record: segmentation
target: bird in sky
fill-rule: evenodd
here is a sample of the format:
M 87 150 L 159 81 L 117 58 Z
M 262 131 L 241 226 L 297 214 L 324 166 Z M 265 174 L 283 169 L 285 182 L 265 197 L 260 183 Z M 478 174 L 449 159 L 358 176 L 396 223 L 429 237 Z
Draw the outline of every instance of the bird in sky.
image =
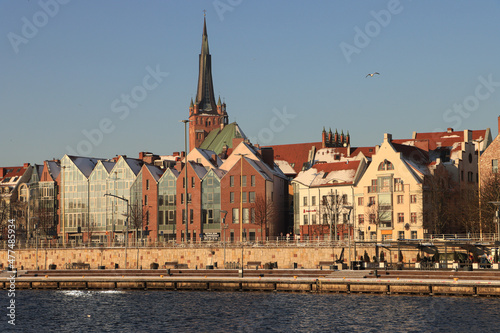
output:
M 373 77 L 375 75 L 380 75 L 380 73 L 376 72 L 372 73 L 367 74 L 365 78 L 369 77 Z

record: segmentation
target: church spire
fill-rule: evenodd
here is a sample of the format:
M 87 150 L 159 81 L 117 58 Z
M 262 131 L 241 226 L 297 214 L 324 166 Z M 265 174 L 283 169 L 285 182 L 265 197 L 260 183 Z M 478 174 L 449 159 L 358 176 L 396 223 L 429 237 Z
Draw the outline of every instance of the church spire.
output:
M 204 16 L 204 22 L 202 40 L 201 52 L 199 56 L 199 75 L 196 99 L 195 103 L 198 107 L 200 113 L 216 113 L 217 111 L 214 94 L 211 66 L 211 56 L 209 52 L 208 37 L 206 25 L 206 19 Z

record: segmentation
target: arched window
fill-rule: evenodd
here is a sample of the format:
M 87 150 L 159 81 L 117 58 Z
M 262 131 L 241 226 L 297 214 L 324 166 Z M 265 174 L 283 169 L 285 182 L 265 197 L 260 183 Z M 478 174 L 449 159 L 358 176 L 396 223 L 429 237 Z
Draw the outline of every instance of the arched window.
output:
M 390 170 L 394 170 L 394 166 L 393 165 L 390 161 L 386 160 L 384 160 L 384 161 L 380 163 L 378 167 L 378 171 Z

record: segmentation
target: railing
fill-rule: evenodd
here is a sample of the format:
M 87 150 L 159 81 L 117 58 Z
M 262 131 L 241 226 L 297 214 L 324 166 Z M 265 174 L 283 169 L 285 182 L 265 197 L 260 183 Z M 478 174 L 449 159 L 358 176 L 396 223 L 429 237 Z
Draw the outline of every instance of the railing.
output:
M 333 247 L 337 248 L 353 246 L 355 242 L 358 246 L 367 245 L 371 245 L 385 241 L 380 239 L 377 240 L 373 239 L 366 240 L 356 239 L 331 240 L 328 236 L 320 237 L 304 237 L 298 239 L 283 237 L 276 237 L 264 241 L 260 240 L 252 240 L 241 242 L 228 240 L 224 242 L 223 240 L 205 241 L 198 240 L 178 243 L 175 240 L 150 242 L 146 240 L 129 240 L 127 245 L 129 249 L 136 248 L 212 248 L 216 247 L 219 248 L 225 247 L 229 248 L 254 247 Z M 17 240 L 14 249 L 36 249 L 81 248 L 92 248 L 96 249 L 113 248 L 125 248 L 124 241 L 103 243 L 97 242 L 93 242 L 69 241 L 63 244 L 61 240 L 38 240 L 38 245 L 33 238 L 29 240 Z M 406 239 L 400 241 L 409 242 L 454 241 L 481 242 L 493 242 L 498 241 L 498 234 L 486 233 L 481 235 L 477 234 L 425 234 L 423 239 Z M 0 242 L 0 250 L 12 249 L 6 239 Z M 387 242 L 394 242 L 391 240 L 384 240 Z
M 482 233 L 484 234 L 476 233 L 468 233 L 464 234 L 425 234 L 423 239 L 430 240 L 461 240 L 482 241 L 499 241 L 499 236 L 495 233 Z

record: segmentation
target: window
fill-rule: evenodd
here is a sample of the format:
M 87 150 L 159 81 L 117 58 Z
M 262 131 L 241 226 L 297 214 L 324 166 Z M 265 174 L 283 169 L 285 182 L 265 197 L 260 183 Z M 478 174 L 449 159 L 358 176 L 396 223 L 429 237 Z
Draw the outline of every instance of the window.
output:
M 251 208 L 250 212 L 251 214 L 251 223 L 255 223 L 255 208 Z
M 230 176 L 230 187 L 234 187 L 234 176 Z
M 398 195 L 397 198 L 397 203 L 399 204 L 403 204 L 404 202 L 404 196 L 402 195 Z
M 242 202 L 245 203 L 247 202 L 247 194 L 246 192 L 242 192 Z
M 304 223 L 304 225 L 307 225 L 308 223 L 308 215 L 303 215 Z
M 180 203 L 183 204 L 184 204 L 184 195 L 182 192 L 180 195 Z
M 182 224 L 185 224 L 186 222 L 186 212 L 184 208 L 182 211 Z
M 359 214 L 358 217 L 358 224 L 363 224 L 364 222 L 364 214 Z
M 411 215 L 411 223 L 417 223 L 417 214 L 416 212 L 412 212 Z
M 316 220 L 316 216 L 317 215 L 313 214 L 311 220 L 311 224 L 315 225 L 317 221 Z
M 375 197 L 371 196 L 373 197 L 369 197 L 369 202 L 368 206 L 376 205 L 375 204 Z
M 372 240 L 377 240 L 376 233 L 377 232 L 370 232 L 370 240 L 374 241 Z
M 417 231 L 411 231 L 411 239 L 417 239 Z
M 402 239 L 400 240 L 404 239 L 404 231 L 399 231 L 398 234 L 398 239 Z
M 177 196 L 173 195 L 169 195 L 168 197 L 169 199 L 169 203 L 171 204 L 175 204 L 175 197 Z
M 347 194 L 343 194 L 342 197 L 342 204 L 347 205 L 348 203 L 348 198 Z
M 230 203 L 234 203 L 234 192 L 230 192 Z
M 254 187 L 255 187 L 255 175 L 252 175 L 251 178 L 251 186 Z
M 404 221 L 404 213 L 398 213 L 398 221 L 399 223 L 403 223 Z
M 232 223 L 237 224 L 239 223 L 239 209 L 237 208 L 233 208 L 232 211 Z
M 323 215 L 323 224 L 326 224 L 324 225 L 328 224 L 328 216 L 325 212 Z
M 190 209 L 190 224 L 193 224 L 194 220 L 194 214 L 193 209 Z
M 249 217 L 249 208 L 243 208 L 242 213 L 243 211 L 243 217 L 242 215 L 243 223 L 249 224 L 248 223 L 250 222 Z
M 498 173 L 498 160 L 496 159 L 492 159 L 492 173 Z
M 164 196 L 160 195 L 158 197 L 158 205 L 161 206 L 164 204 L 163 197 Z
M 209 186 L 213 186 L 213 179 L 212 177 L 208 177 L 207 180 L 207 185 Z
M 254 203 L 255 201 L 255 192 L 249 192 L 249 201 L 250 203 Z
M 364 231 L 360 231 L 359 234 L 359 240 L 364 241 Z
M 186 184 L 186 180 L 187 179 L 183 178 L 183 188 L 185 188 Z
M 312 206 L 316 205 L 316 196 L 312 196 L 311 199 L 311 205 L 314 205 Z
M 371 181 L 371 185 L 368 189 L 368 192 L 371 193 L 376 193 L 377 191 L 377 181 L 376 179 L 372 179 Z
M 417 203 L 417 196 L 415 195 L 410 195 L 410 203 Z
M 303 197 L 303 205 L 306 206 L 307 206 L 307 197 Z
M 214 216 L 212 208 L 211 210 L 210 208 L 207 212 L 207 220 L 209 221 L 206 221 L 210 224 L 214 223 Z
M 358 200 L 358 206 L 363 206 L 364 204 L 364 197 L 359 197 Z
M 378 171 L 390 170 L 394 170 L 394 166 L 393 165 L 390 161 L 386 160 L 384 160 L 384 161 L 380 163 L 378 167 Z
M 403 183 L 401 179 L 399 178 L 395 178 L 394 181 L 394 191 L 399 192 L 403 191 Z
M 191 193 L 188 193 L 188 203 L 191 203 L 191 199 L 192 199 Z
M 374 224 L 376 222 L 375 215 L 376 214 L 369 214 L 369 223 Z
M 191 177 L 191 187 L 194 188 L 195 186 L 195 178 L 193 177 Z
M 149 184 L 149 179 L 147 179 L 146 182 L 146 190 L 149 190 L 150 189 Z
M 168 224 L 175 224 L 175 211 L 173 210 L 169 210 L 168 213 Z
M 146 194 L 144 197 L 144 205 L 146 205 L 147 207 L 148 203 L 148 197 Z
M 213 202 L 213 193 L 207 193 L 207 201 L 209 202 Z
M 243 175 L 242 178 L 241 186 L 244 187 L 246 187 L 247 180 L 247 176 L 245 175 Z

